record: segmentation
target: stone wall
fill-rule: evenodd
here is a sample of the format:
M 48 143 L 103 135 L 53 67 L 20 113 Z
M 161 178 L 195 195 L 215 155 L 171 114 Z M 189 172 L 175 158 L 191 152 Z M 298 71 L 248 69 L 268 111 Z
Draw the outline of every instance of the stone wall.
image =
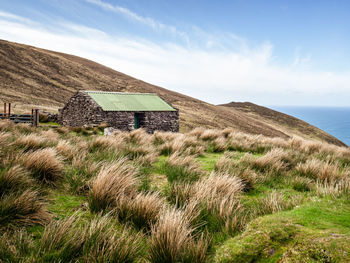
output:
M 148 132 L 152 133 L 156 130 L 178 132 L 179 130 L 178 111 L 146 112 L 113 111 L 103 111 L 101 107 L 88 95 L 82 91 L 80 91 L 74 95 L 60 111 L 59 121 L 61 125 L 74 127 L 88 125 L 97 125 L 103 123 L 107 123 L 112 127 L 126 131 L 130 131 L 134 129 L 134 114 L 136 113 L 142 116 L 140 123 L 140 127 L 145 129 Z
M 165 111 L 163 112 L 145 112 L 146 119 L 145 122 L 144 127 L 148 132 L 152 133 L 157 130 L 165 131 L 178 132 L 179 130 L 179 118 L 178 111 Z

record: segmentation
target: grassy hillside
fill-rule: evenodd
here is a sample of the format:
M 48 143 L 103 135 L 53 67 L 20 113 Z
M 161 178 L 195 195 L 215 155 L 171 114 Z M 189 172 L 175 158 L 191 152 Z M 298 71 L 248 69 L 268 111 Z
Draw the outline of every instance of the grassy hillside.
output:
M 54 130 L 44 127 L 37 128 L 0 121 L 0 262 L 350 262 L 350 166 L 350 152 L 348 148 L 297 138 L 283 139 L 237 133 L 230 129 L 220 130 L 207 130 L 199 128 L 183 134 L 157 132 L 151 135 L 139 130 L 128 133 L 119 132 L 112 136 L 100 136 L 103 127 L 91 129 L 73 128 L 59 128 Z
M 56 110 L 60 107 L 78 90 L 98 90 L 140 92 L 148 92 L 157 93 L 171 103 L 180 110 L 180 131 L 188 131 L 195 127 L 218 128 L 222 129 L 229 127 L 235 130 L 255 134 L 261 134 L 266 136 L 288 138 L 293 135 L 298 135 L 304 137 L 311 137 L 339 145 L 344 145 L 340 141 L 328 134 L 304 122 L 292 128 L 283 121 L 279 121 L 279 117 L 284 115 L 277 114 L 272 123 L 265 118 L 257 118 L 249 112 L 243 111 L 230 107 L 219 107 L 166 89 L 152 85 L 121 73 L 89 60 L 74 56 L 0 40 L 0 101 L 11 102 L 15 103 L 17 111 L 27 110 L 35 106 L 52 110 Z

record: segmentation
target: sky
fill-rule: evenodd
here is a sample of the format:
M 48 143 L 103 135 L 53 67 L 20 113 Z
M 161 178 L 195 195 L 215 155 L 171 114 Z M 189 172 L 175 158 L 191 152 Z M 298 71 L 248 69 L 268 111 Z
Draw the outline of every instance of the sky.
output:
M 232 101 L 248 101 L 263 105 L 346 106 L 350 106 L 350 1 L 330 0 L 225 0 L 218 1 L 206 0 L 112 0 L 0 0 L 0 39 L 11 41 L 85 57 L 142 80 L 215 104 L 226 103 Z

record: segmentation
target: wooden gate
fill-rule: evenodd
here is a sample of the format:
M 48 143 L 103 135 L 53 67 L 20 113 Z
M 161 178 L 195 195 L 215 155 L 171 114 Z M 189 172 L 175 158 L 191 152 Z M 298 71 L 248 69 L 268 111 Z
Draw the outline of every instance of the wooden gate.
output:
M 38 126 L 39 124 L 39 109 L 32 109 L 32 110 L 31 114 L 12 114 L 11 111 L 11 103 L 8 103 L 8 107 L 7 108 L 7 103 L 4 103 L 4 112 L 2 113 L 0 113 L 0 121 L 1 119 L 3 120 L 5 119 L 13 121 L 15 123 L 30 123 L 34 126 Z

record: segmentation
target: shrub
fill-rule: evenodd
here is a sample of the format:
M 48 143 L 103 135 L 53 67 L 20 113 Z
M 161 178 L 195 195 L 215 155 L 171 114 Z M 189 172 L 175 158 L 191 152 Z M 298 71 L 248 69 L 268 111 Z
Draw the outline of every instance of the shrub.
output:
M 2 196 L 0 200 L 0 226 L 4 227 L 14 225 L 25 225 L 44 224 L 48 222 L 51 217 L 44 207 L 44 204 L 41 200 L 38 193 L 30 190 L 27 190 L 22 193 L 13 193 Z
M 120 159 L 112 163 L 104 165 L 95 179 L 93 180 L 91 190 L 89 196 L 89 206 L 92 211 L 96 212 L 110 208 L 115 206 L 118 199 L 124 196 L 135 196 L 139 182 L 138 178 L 136 176 L 136 172 L 134 167 L 124 159 Z
M 48 183 L 53 183 L 59 179 L 62 175 L 63 167 L 63 163 L 62 158 L 57 155 L 57 151 L 53 148 L 47 148 L 39 150 L 33 152 L 29 152 L 23 155 L 23 162 L 24 166 L 32 172 L 33 176 L 43 182 Z

